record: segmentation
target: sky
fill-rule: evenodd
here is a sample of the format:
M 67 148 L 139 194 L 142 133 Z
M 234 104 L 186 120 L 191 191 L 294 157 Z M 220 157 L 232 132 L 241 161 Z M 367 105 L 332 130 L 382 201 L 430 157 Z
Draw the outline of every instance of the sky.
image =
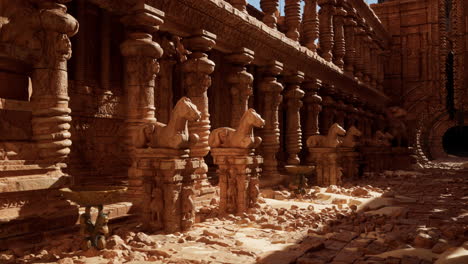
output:
M 260 3 L 259 5 L 260 0 L 248 0 L 248 3 L 258 8 L 259 10 L 260 8 Z M 368 4 L 372 4 L 377 2 L 377 0 L 365 0 Z M 284 0 L 281 0 L 280 2 L 283 7 L 284 5 Z

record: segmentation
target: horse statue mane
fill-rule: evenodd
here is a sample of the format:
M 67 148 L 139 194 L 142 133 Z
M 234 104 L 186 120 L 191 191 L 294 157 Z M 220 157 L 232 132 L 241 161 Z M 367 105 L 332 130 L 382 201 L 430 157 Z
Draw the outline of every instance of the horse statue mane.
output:
M 353 148 L 359 143 L 356 141 L 356 137 L 360 137 L 362 134 L 362 132 L 358 130 L 355 126 L 351 126 L 347 131 L 345 136 L 340 146 L 340 147 L 344 147 Z
M 189 133 L 188 126 L 188 121 L 198 121 L 201 117 L 201 113 L 188 97 L 182 97 L 176 104 L 173 109 L 168 125 L 158 122 L 146 125 L 141 128 L 138 133 L 135 146 L 139 148 L 149 147 L 154 148 L 185 149 L 186 149 L 197 142 L 199 138 L 197 134 Z
M 322 135 L 314 135 L 309 137 L 306 142 L 308 147 L 317 147 L 336 148 L 340 143 L 339 136 L 345 136 L 346 132 L 339 124 L 335 123 L 330 127 L 330 128 L 327 135 L 326 136 Z
M 258 147 L 261 144 L 262 140 L 260 137 L 254 137 L 253 130 L 254 127 L 258 127 L 260 128 L 265 125 L 265 121 L 254 109 L 250 108 L 244 113 L 239 122 L 239 126 L 235 129 L 227 127 L 223 127 L 215 129 L 212 131 L 209 137 L 208 142 L 211 148 L 239 148 L 250 149 Z

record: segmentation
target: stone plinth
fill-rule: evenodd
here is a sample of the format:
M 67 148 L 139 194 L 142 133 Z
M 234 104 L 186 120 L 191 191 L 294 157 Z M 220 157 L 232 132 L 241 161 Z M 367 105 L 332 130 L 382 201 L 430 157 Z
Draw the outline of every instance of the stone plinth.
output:
M 339 148 L 338 147 L 339 161 L 340 165 L 343 169 L 343 177 L 347 179 L 352 179 L 357 177 L 358 175 L 358 163 L 359 153 L 354 150 L 356 149 L 352 148 L 343 147 Z
M 239 215 L 247 211 L 247 209 L 256 206 L 259 193 L 259 178 L 261 171 L 260 167 L 263 162 L 263 157 L 252 154 L 252 149 L 232 148 L 212 148 L 211 153 L 215 164 L 219 166 L 217 172 L 219 176 L 220 198 L 219 208 L 221 214 L 235 214 Z
M 341 168 L 339 165 L 339 153 L 337 152 L 337 148 L 319 148 L 315 147 L 313 148 L 309 148 L 309 159 L 308 159 L 311 164 L 315 165 L 316 169 L 316 184 L 320 186 L 340 185 L 342 181 L 342 177 Z
M 141 210 L 143 220 L 147 227 L 154 230 L 158 230 L 162 229 L 169 233 L 179 231 L 183 231 L 189 229 L 195 220 L 195 207 L 193 202 L 194 186 L 194 181 L 196 177 L 195 170 L 201 166 L 201 160 L 197 158 L 192 158 L 187 155 L 189 151 L 159 148 L 147 148 L 145 149 L 136 149 L 134 153 L 134 161 L 132 166 L 130 175 L 134 176 L 130 180 L 130 185 L 134 196 L 138 198 L 136 202 L 137 208 Z

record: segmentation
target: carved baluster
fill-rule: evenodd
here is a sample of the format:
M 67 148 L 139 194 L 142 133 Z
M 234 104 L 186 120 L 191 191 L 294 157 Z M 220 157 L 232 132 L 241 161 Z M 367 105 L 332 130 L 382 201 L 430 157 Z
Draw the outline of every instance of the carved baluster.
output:
M 300 15 L 301 9 L 300 4 L 300 0 L 286 0 L 285 3 L 285 22 L 287 26 L 287 31 L 286 36 L 290 38 L 295 41 L 299 41 L 299 27 L 301 20 L 301 13 Z
M 265 120 L 265 127 L 261 131 L 263 141 L 260 147 L 263 158 L 264 158 L 263 175 L 262 179 L 274 180 L 279 178 L 278 165 L 276 155 L 280 147 L 280 143 L 279 139 L 280 135 L 278 111 L 278 108 L 282 100 L 281 91 L 282 93 L 283 88 L 282 84 L 277 81 L 277 76 L 283 71 L 283 64 L 274 60 L 270 65 L 263 67 L 263 75 L 259 87 L 263 101 L 262 106 L 262 116 Z
M 345 112 L 346 106 L 344 103 L 344 96 L 341 94 L 337 94 L 337 98 L 336 107 L 337 111 L 336 112 L 336 118 L 335 123 L 338 123 L 341 127 L 345 127 L 345 118 L 346 114 Z
M 227 60 L 233 64 L 232 73 L 228 75 L 227 81 L 231 85 L 231 89 L 230 89 L 232 101 L 231 124 L 231 128 L 237 128 L 240 120 L 242 116 L 248 108 L 248 102 L 249 98 L 253 93 L 252 86 L 253 80 L 253 76 L 246 71 L 246 66 L 250 64 L 254 57 L 254 52 L 248 49 L 244 48 L 239 51 L 239 52 L 232 54 L 227 57 Z
M 344 60 L 345 64 L 344 69 L 346 74 L 351 77 L 354 77 L 354 66 L 356 62 L 356 51 L 355 30 L 357 23 L 355 20 L 355 14 L 356 10 L 353 8 L 347 9 L 347 14 L 345 17 L 345 27 L 344 25 L 345 30 L 346 52 Z
M 317 0 L 305 0 L 305 4 L 304 8 L 302 28 L 303 36 L 302 34 L 303 43 L 306 47 L 313 51 L 317 51 L 317 46 L 315 42 L 317 40 L 319 33 L 319 21 L 317 11 Z
M 247 8 L 246 10 L 247 4 L 247 0 L 229 0 L 229 1 L 233 7 L 234 7 L 239 10 L 243 12 L 247 12 Z
M 304 96 L 304 92 L 299 88 L 304 79 L 304 73 L 299 71 L 285 77 L 286 89 L 284 93 L 284 96 L 286 100 L 287 111 L 287 115 L 286 122 L 287 120 L 286 137 L 286 151 L 288 155 L 287 164 L 299 165 L 300 161 L 298 154 L 299 154 L 302 148 L 302 137 L 300 117 L 300 110 L 302 106 L 302 102 L 301 100 Z
M 33 106 L 32 117 L 32 122 L 33 138 L 36 142 L 40 158 L 56 162 L 61 162 L 70 152 L 71 141 L 69 132 L 71 119 L 70 113 L 68 91 L 67 61 L 71 56 L 71 44 L 69 38 L 77 33 L 78 29 L 78 22 L 71 16 L 67 12 L 66 5 L 60 4 L 64 1 L 43 1 L 35 0 L 31 2 L 37 6 L 40 11 L 38 14 L 40 22 L 33 26 L 37 28 L 37 37 L 42 45 L 40 48 L 42 54 L 34 61 L 31 79 L 32 81 L 33 93 L 31 98 L 31 102 Z
M 263 22 L 268 26 L 276 29 L 277 25 L 277 13 L 280 11 L 278 10 L 279 4 L 279 0 L 261 0 L 260 3 L 261 8 L 264 13 Z
M 214 71 L 215 63 L 208 58 L 207 52 L 211 50 L 215 45 L 216 35 L 203 30 L 201 30 L 194 35 L 188 38 L 183 40 L 185 47 L 192 52 L 189 56 L 187 61 L 183 65 L 183 70 L 185 74 L 185 78 L 184 82 L 188 96 L 197 107 L 202 115 L 201 120 L 197 122 L 189 122 L 189 129 L 191 133 L 199 134 L 199 140 L 195 145 L 190 148 L 190 156 L 194 158 L 199 158 L 202 160 L 208 153 L 210 149 L 208 143 L 208 139 L 210 132 L 210 126 L 207 90 L 211 85 L 211 79 L 210 74 Z M 204 180 L 206 179 L 207 165 L 203 164 L 202 168 L 195 172 Z
M 338 0 L 333 19 L 334 44 L 333 53 L 333 61 L 339 68 L 343 69 L 344 65 L 344 58 L 346 51 L 346 47 L 344 29 L 344 18 L 347 14 L 343 7 L 343 0 Z
M 364 57 L 363 55 L 364 61 L 364 66 L 363 70 L 364 74 L 364 82 L 369 85 L 371 84 L 372 64 L 372 58 L 371 51 L 372 39 L 369 35 L 368 33 L 367 33 L 364 38 Z
M 334 5 L 336 4 L 336 0 L 319 0 L 318 3 L 320 7 L 319 14 L 319 35 L 320 55 L 327 61 L 331 62 L 333 57 L 332 53 L 334 42 L 333 19 L 334 9 L 335 9 Z
M 319 134 L 319 114 L 322 108 L 321 106 L 322 98 L 317 94 L 321 86 L 321 81 L 316 79 L 304 82 L 303 87 L 305 91 L 305 95 L 303 100 L 305 109 L 304 113 L 305 113 L 303 132 L 303 137 L 306 141 L 310 136 Z
M 122 20 L 127 29 L 127 39 L 121 44 L 120 49 L 125 61 L 125 87 L 127 103 L 126 106 L 126 140 L 129 147 L 135 146 L 136 141 L 137 131 L 144 123 L 156 123 L 154 100 L 155 78 L 159 70 L 159 65 L 158 60 L 162 55 L 163 51 L 159 44 L 153 41 L 152 37 L 152 33 L 156 32 L 163 21 L 162 19 L 164 14 L 158 10 L 142 6 L 122 18 Z
M 329 84 L 323 84 L 320 92 L 323 98 L 322 105 L 322 110 L 320 114 L 319 119 L 320 134 L 325 135 L 327 134 L 330 127 L 334 122 L 336 110 L 335 107 L 335 102 L 333 99 L 333 97 L 336 93 L 334 86 Z
M 366 21 L 363 19 L 358 20 L 358 25 L 355 29 L 356 33 L 355 39 L 356 55 L 356 60 L 354 72 L 356 77 L 359 81 L 363 81 L 364 72 L 363 74 L 364 62 L 364 46 L 365 44 L 363 40 L 366 33 L 363 25 Z

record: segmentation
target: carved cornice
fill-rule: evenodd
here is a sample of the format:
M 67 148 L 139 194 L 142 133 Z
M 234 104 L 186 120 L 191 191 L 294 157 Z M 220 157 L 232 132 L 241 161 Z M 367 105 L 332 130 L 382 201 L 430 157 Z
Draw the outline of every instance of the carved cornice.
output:
M 365 100 L 371 100 L 386 103 L 389 99 L 381 92 L 368 86 L 361 85 L 353 79 L 344 75 L 342 70 L 332 63 L 327 62 L 316 53 L 288 38 L 282 33 L 267 26 L 262 22 L 251 16 L 234 8 L 228 3 L 223 1 L 201 0 L 147 0 L 147 3 L 165 12 L 165 24 L 161 26 L 161 31 L 168 31 L 183 37 L 191 35 L 194 29 L 203 28 L 218 35 L 214 49 L 227 53 L 235 52 L 238 47 L 245 47 L 254 51 L 256 55 L 253 64 L 262 66 L 267 65 L 271 58 L 280 61 L 285 65 L 285 69 L 304 71 L 306 75 L 326 81 L 357 95 Z

